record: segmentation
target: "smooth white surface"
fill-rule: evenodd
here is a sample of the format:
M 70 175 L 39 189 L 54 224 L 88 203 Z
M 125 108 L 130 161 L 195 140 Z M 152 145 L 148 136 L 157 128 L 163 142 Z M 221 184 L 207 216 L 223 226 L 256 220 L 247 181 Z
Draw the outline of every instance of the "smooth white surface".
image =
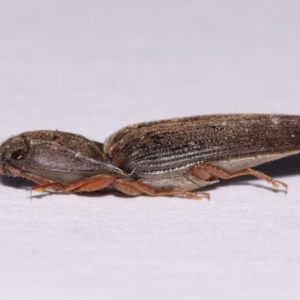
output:
M 300 114 L 300 8 L 299 1 L 108 1 L 1 1 L 0 16 L 0 92 L 1 114 L 0 140 L 29 129 L 57 129 L 79 133 L 96 140 L 102 141 L 115 130 L 130 123 L 165 118 L 212 113 L 287 113 Z M 288 194 L 274 191 L 267 183 L 247 177 L 224 183 L 210 189 L 211 201 L 194 201 L 177 198 L 122 197 L 118 194 L 68 195 L 38 195 L 32 199 L 22 186 L 24 181 L 2 178 L 0 188 L 0 299 L 266 299 L 300 299 L 300 180 L 299 155 L 267 166 L 261 169 L 290 185 Z

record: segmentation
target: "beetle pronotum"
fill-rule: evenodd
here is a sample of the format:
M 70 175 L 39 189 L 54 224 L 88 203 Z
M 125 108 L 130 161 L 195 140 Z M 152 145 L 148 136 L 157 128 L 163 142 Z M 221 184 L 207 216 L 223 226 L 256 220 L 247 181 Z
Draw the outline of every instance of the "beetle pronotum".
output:
M 284 115 L 234 114 L 232 115 L 213 115 L 190 117 L 142 123 L 127 126 L 108 137 L 104 144 L 89 140 L 79 135 L 57 131 L 30 131 L 11 137 L 0 146 L 0 173 L 5 175 L 22 176 L 39 184 L 29 189 L 35 191 L 42 191 L 48 189 L 64 192 L 96 191 L 111 186 L 125 194 L 134 196 L 143 193 L 151 196 L 166 195 L 176 195 L 196 199 L 203 197 L 209 197 L 209 193 L 199 193 L 191 192 L 202 187 L 216 183 L 220 180 L 246 175 L 251 175 L 269 182 L 276 188 L 282 186 L 286 189 L 288 185 L 251 168 L 255 166 L 300 152 L 300 116 Z

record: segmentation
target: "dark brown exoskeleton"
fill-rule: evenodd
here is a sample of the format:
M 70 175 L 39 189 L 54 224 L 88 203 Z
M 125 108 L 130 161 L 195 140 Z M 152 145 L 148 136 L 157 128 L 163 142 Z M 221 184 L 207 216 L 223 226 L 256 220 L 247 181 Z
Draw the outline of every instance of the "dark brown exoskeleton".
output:
M 216 183 L 221 179 L 226 179 L 246 175 L 251 175 L 266 180 L 277 188 L 281 185 L 287 189 L 287 185 L 251 168 L 260 164 L 295 154 L 300 152 L 300 116 L 278 115 L 240 115 L 210 115 L 167 120 L 136 124 L 128 126 L 111 135 L 103 144 L 91 141 L 79 135 L 56 131 L 36 131 L 26 132 L 6 140 L 0 147 L 0 173 L 5 175 L 20 176 L 31 180 L 39 184 L 29 190 L 41 191 L 48 189 L 65 192 L 95 191 L 111 186 L 128 195 L 137 195 L 142 193 L 153 196 L 162 195 L 177 195 L 199 200 L 201 196 L 209 197 L 208 193 L 198 193 L 190 192 L 205 186 Z

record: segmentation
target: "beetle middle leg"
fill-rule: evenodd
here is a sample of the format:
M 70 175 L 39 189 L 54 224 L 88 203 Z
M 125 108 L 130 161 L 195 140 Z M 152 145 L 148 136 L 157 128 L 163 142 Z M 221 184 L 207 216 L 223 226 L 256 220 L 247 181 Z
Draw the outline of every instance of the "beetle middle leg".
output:
M 185 197 L 191 199 L 197 200 L 201 200 L 204 197 L 209 199 L 209 193 L 201 192 L 203 193 L 196 193 L 178 190 L 173 189 L 159 190 L 153 188 L 145 184 L 138 181 L 130 181 L 122 179 L 118 179 L 113 182 L 113 186 L 118 190 L 128 195 L 130 195 L 134 196 L 143 193 L 150 196 L 163 196 L 161 195 L 173 196 L 175 195 Z
M 212 177 L 224 179 L 228 179 L 241 176 L 250 175 L 254 176 L 254 177 L 265 180 L 273 185 L 273 187 L 278 188 L 280 187 L 280 185 L 284 187 L 287 192 L 288 185 L 283 182 L 276 180 L 261 172 L 254 170 L 250 169 L 250 168 L 237 171 L 231 173 L 227 171 L 217 167 L 211 165 L 203 164 L 199 164 L 193 166 L 191 171 L 194 176 L 198 178 L 205 179 L 209 179 L 209 174 L 211 178 Z

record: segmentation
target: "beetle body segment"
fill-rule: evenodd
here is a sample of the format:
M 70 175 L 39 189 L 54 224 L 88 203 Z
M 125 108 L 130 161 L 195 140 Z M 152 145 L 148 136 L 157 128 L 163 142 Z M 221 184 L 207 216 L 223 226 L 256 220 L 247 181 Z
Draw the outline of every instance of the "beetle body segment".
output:
M 125 177 L 122 171 L 108 163 L 106 157 L 97 144 L 79 135 L 57 131 L 33 131 L 23 133 L 17 136 L 14 136 L 3 143 L 0 148 L 0 154 L 1 170 L 4 175 L 11 175 L 10 171 L 7 167 L 7 162 L 14 167 L 28 173 L 36 175 L 51 181 L 57 181 L 67 183 L 71 182 L 103 173 L 115 173 L 122 177 Z

